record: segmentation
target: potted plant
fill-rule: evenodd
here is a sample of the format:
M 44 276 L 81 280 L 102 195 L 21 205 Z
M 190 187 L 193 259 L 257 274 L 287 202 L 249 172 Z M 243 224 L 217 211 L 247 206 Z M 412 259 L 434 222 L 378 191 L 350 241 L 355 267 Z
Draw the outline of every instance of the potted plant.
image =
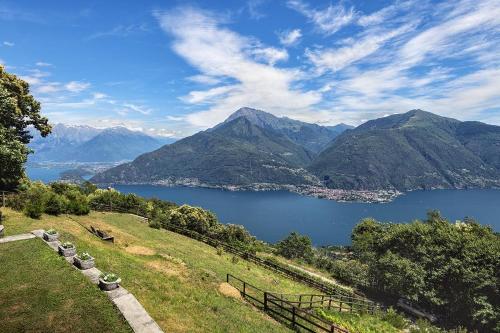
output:
M 107 291 L 109 291 L 118 288 L 121 281 L 121 279 L 116 274 L 112 273 L 102 273 L 99 278 L 99 286 L 102 290 Z
M 67 257 L 75 256 L 76 252 L 76 248 L 75 245 L 70 242 L 65 242 L 58 246 L 58 248 L 59 252 L 62 256 Z
M 76 255 L 74 259 L 74 264 L 79 268 L 83 270 L 89 269 L 94 267 L 95 265 L 94 259 L 89 253 L 85 252 Z
M 55 229 L 50 229 L 48 230 L 43 232 L 43 237 L 46 241 L 51 242 L 58 240 L 59 234 Z

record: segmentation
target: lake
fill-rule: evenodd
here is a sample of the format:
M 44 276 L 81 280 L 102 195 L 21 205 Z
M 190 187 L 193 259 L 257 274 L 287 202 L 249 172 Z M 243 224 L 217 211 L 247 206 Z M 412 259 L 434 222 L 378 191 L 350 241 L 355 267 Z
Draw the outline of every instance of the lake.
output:
M 409 192 L 390 203 L 382 204 L 356 203 L 343 203 L 322 199 L 307 197 L 284 191 L 260 192 L 236 192 L 214 189 L 179 187 L 173 188 L 149 185 L 117 185 L 116 189 L 124 193 L 134 193 L 146 197 L 154 197 L 178 203 L 199 206 L 213 211 L 223 223 L 243 224 L 256 237 L 272 243 L 283 238 L 291 231 L 297 231 L 310 237 L 316 245 L 341 244 L 350 244 L 350 233 L 355 224 L 364 217 L 373 217 L 381 221 L 404 222 L 424 218 L 428 209 L 438 209 L 446 217 L 452 221 L 468 216 L 476 218 L 480 223 L 491 225 L 496 231 L 500 231 L 500 190 L 442 190 Z M 40 170 L 28 169 L 28 176 L 47 182 L 57 179 L 58 173 L 64 170 Z

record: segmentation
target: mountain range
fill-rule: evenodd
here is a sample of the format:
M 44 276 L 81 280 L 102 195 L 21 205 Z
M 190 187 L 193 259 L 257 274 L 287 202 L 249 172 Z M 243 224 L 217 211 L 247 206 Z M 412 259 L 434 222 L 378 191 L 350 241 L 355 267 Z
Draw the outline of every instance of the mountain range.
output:
M 500 127 L 477 122 L 463 122 L 419 110 L 415 110 L 369 121 L 355 128 L 343 124 L 331 127 L 310 124 L 287 118 L 280 118 L 266 112 L 249 108 L 242 108 L 214 128 L 196 134 L 137 157 L 134 161 L 120 165 L 95 176 L 92 180 L 98 183 L 185 183 L 215 186 L 249 186 L 257 184 L 290 185 L 308 185 L 326 187 L 334 189 L 371 190 L 390 189 L 405 190 L 439 188 L 500 187 Z
M 33 135 L 33 139 L 29 145 L 33 152 L 29 157 L 29 162 L 113 162 L 128 161 L 133 159 L 143 153 L 154 150 L 173 140 L 167 138 L 153 137 L 147 135 L 141 132 L 129 130 L 123 127 L 116 127 L 101 129 L 83 125 L 73 126 L 61 124 L 56 124 L 53 128 L 51 134 L 45 138 L 42 137 L 34 131 Z

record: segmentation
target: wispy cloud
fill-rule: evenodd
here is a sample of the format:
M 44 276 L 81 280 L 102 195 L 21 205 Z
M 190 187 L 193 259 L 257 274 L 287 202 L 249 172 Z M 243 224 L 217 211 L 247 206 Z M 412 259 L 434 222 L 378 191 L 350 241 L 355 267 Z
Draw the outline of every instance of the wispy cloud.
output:
M 409 24 L 400 27 L 394 30 L 381 32 L 377 34 L 369 34 L 357 41 L 353 42 L 349 45 L 334 49 L 333 48 L 312 50 L 306 50 L 306 55 L 309 59 L 316 67 L 319 72 L 322 73 L 328 70 L 335 72 L 339 71 L 352 64 L 372 54 L 381 48 L 385 42 L 412 30 L 413 26 Z
M 151 30 L 146 23 L 140 23 L 142 24 L 119 25 L 114 27 L 109 30 L 95 33 L 87 37 L 86 40 L 91 40 L 109 37 L 126 37 L 137 34 L 149 32 Z
M 352 22 L 355 17 L 355 12 L 353 7 L 349 8 L 344 7 L 341 3 L 335 5 L 331 4 L 327 7 L 323 9 L 318 9 L 312 8 L 305 2 L 301 0 L 289 0 L 287 3 L 288 7 L 302 14 L 310 20 L 316 27 L 320 31 L 328 35 L 334 34 L 342 28 Z
M 300 41 L 301 36 L 302 38 L 302 33 L 300 29 L 292 29 L 294 30 L 289 30 L 278 32 L 278 37 L 281 44 L 285 46 L 290 46 L 298 44 Z
M 51 67 L 52 65 L 52 64 L 45 62 L 37 62 L 35 65 L 39 67 Z
M 171 11 L 155 13 L 161 27 L 170 35 L 174 37 L 173 50 L 204 75 L 227 78 L 235 82 L 228 85 L 223 85 L 203 91 L 195 91 L 188 94 L 184 99 L 187 103 L 209 103 L 208 107 L 202 111 L 190 114 L 185 118 L 191 124 L 204 128 L 212 126 L 221 121 L 241 106 L 248 105 L 268 110 L 277 114 L 292 113 L 309 108 L 320 100 L 320 95 L 312 91 L 304 91 L 292 87 L 304 74 L 299 70 L 291 68 L 287 69 L 279 69 L 270 64 L 260 62 L 258 53 L 265 49 L 262 45 L 225 27 L 213 13 L 190 7 L 182 7 Z
M 267 16 L 266 15 L 266 14 L 262 12 L 261 7 L 267 0 L 247 0 L 247 6 L 246 6 L 251 19 L 259 20 Z
M 75 81 L 71 81 L 64 86 L 66 90 L 71 91 L 69 92 L 74 92 L 76 93 L 81 92 L 89 88 L 91 84 L 87 82 Z
M 5 46 L 9 47 L 13 47 L 15 44 L 15 43 L 8 41 L 4 41 L 2 44 Z

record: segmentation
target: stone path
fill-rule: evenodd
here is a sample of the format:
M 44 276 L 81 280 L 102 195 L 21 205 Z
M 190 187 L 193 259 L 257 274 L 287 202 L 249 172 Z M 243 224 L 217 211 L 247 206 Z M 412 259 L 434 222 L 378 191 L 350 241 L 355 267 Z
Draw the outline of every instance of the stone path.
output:
M 8 236 L 1 238 L 0 239 L 0 244 L 9 242 L 23 240 L 35 238 L 36 236 L 32 234 L 20 234 L 18 235 Z
M 135 333 L 162 333 L 162 330 L 146 311 L 136 298 L 122 286 L 114 290 L 105 292 L 110 299 L 117 307 L 123 315 Z M 81 270 L 76 267 L 77 266 L 71 265 L 92 281 L 92 283 L 97 284 L 101 273 L 101 271 L 95 267 L 87 270 Z M 48 242 L 43 239 L 43 234 L 44 230 L 33 230 L 30 238 L 39 237 L 56 252 L 58 251 L 58 247 L 61 243 L 58 241 Z M 69 263 L 73 264 L 74 257 L 64 257 Z M 29 238 L 21 238 L 25 240 Z

